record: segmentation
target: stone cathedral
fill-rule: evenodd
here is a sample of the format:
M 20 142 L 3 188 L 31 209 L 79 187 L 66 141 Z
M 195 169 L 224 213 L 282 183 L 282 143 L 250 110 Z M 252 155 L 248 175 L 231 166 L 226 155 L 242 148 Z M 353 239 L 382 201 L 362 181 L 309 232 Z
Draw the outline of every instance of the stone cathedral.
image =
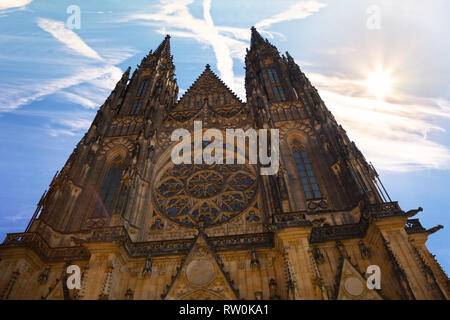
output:
M 422 208 L 405 211 L 389 197 L 375 169 L 365 158 L 327 108 L 314 87 L 288 53 L 283 55 L 252 27 L 250 45 L 245 58 L 246 102 L 242 102 L 219 78 L 208 65 L 179 100 L 169 36 L 154 51 L 150 51 L 133 72 L 128 68 L 97 114 L 91 126 L 60 171 L 55 175 L 24 232 L 8 234 L 0 247 L 0 299 L 238 299 L 242 300 L 299 299 L 450 299 L 449 279 L 426 245 L 428 236 L 443 227 L 424 228 L 415 216 Z M 175 164 L 171 159 L 171 150 L 178 142 L 171 139 L 172 132 L 180 127 L 193 132 L 194 121 L 202 121 L 203 129 L 279 129 L 279 170 L 274 175 L 260 175 L 261 164 L 238 163 L 232 164 Z M 80 285 L 70 288 L 68 266 L 78 266 Z

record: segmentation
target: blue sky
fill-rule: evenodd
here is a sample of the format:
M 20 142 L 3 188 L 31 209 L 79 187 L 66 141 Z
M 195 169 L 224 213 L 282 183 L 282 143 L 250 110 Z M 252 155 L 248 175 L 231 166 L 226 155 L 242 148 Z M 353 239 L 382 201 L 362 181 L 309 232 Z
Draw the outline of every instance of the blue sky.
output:
M 268 1 L 219 1 L 215 0 L 151 1 L 96 1 L 0 0 L 0 7 L 0 174 L 0 238 L 8 233 L 23 231 L 41 195 L 89 126 L 99 105 L 103 102 L 124 70 L 129 66 L 135 67 L 150 49 L 155 49 L 168 32 L 172 37 L 171 44 L 178 82 L 181 92 L 189 87 L 208 63 L 237 94 L 244 98 L 244 58 L 250 35 L 249 28 L 253 25 L 282 52 L 288 51 L 317 88 L 328 107 L 366 156 L 377 168 L 390 195 L 405 210 L 422 206 L 425 210 L 417 216 L 427 229 L 441 223 L 446 228 L 431 236 L 427 244 L 446 270 L 450 271 L 449 229 L 450 159 L 450 85 L 450 45 L 444 32 L 449 29 L 450 4 L 447 0 L 417 1 L 412 0 Z M 81 10 L 80 29 L 70 29 L 66 22 L 70 15 L 66 9 L 71 5 L 77 5 Z

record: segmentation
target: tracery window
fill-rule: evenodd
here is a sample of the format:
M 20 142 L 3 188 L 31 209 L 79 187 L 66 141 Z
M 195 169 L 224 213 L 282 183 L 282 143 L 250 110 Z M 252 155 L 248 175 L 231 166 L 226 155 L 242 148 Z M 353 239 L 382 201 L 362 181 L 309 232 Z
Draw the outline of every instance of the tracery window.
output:
M 275 69 L 272 69 L 271 68 L 267 69 L 267 70 L 271 83 L 280 83 L 280 82 L 279 78 Z
M 135 100 L 131 110 L 131 115 L 135 115 L 139 114 L 141 109 L 143 100 L 137 99 L 139 100 Z
M 196 165 L 182 164 L 171 167 L 162 175 L 153 192 L 154 200 L 158 211 L 164 216 L 177 223 L 187 226 L 196 226 L 202 223 L 206 226 L 219 224 L 229 220 L 248 208 L 253 202 L 256 196 L 257 185 L 256 176 L 252 167 L 245 165 L 210 165 L 202 164 Z
M 277 85 L 279 86 L 273 86 L 273 91 L 275 96 L 275 100 L 278 101 L 285 101 L 286 99 L 284 92 L 281 86 Z
M 150 80 L 148 79 L 146 79 L 142 81 L 138 90 L 137 96 L 140 97 L 144 96 L 148 87 Z
M 300 178 L 305 194 L 307 200 L 322 198 L 322 195 L 313 171 L 312 166 L 307 154 L 304 150 L 295 149 L 293 153 L 300 177 Z
M 113 162 L 107 173 L 101 190 L 100 197 L 97 202 L 96 208 L 94 212 L 93 217 L 99 217 L 106 216 L 109 212 L 111 208 L 111 204 L 118 187 L 121 173 L 121 169 L 120 165 L 121 159 L 119 155 Z
M 263 75 L 261 71 L 259 71 L 258 74 L 259 79 L 261 83 L 263 86 L 264 88 L 265 86 L 265 84 Z

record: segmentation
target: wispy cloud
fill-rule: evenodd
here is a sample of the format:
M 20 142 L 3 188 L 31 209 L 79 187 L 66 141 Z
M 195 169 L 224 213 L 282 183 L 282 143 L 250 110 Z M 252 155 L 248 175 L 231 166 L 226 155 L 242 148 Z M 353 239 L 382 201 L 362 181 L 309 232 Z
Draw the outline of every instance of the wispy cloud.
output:
M 257 23 L 254 27 L 261 28 L 265 28 L 277 23 L 305 18 L 312 15 L 320 10 L 326 6 L 326 4 L 315 1 L 305 1 L 303 2 L 296 3 L 292 5 L 286 10 L 271 17 L 263 20 Z
M 120 79 L 121 70 L 113 66 L 109 66 L 105 67 L 81 67 L 76 74 L 64 78 L 36 83 L 34 83 L 25 90 L 21 88 L 16 88 L 6 87 L 0 88 L 0 111 L 11 111 L 21 106 L 26 105 L 45 96 L 56 93 L 60 91 L 82 83 L 88 81 L 92 83 L 97 83 L 98 79 Z M 101 85 L 104 86 L 103 82 Z
M 343 76 L 333 76 L 317 73 L 307 73 L 311 80 L 320 90 L 320 94 L 337 119 L 348 130 L 350 137 L 356 141 L 369 160 L 382 169 L 401 171 L 428 168 L 450 168 L 450 149 L 431 140 L 428 135 L 433 132 L 443 132 L 443 128 L 435 123 L 439 117 L 450 117 L 447 99 L 430 99 L 397 94 L 394 99 L 383 101 L 376 100 L 367 93 L 367 88 L 363 79 L 353 80 Z M 223 80 L 241 97 L 245 98 L 244 79 L 233 74 L 233 58 L 243 60 L 250 36 L 249 29 L 229 26 L 215 26 L 211 12 L 211 0 L 203 0 L 203 19 L 195 18 L 190 12 L 188 6 L 194 2 L 190 0 L 169 1 L 161 0 L 155 11 L 148 14 L 139 13 L 129 16 L 127 20 L 137 20 L 159 28 L 160 33 L 170 33 L 174 36 L 189 38 L 212 47 L 217 61 L 217 67 Z M 254 25 L 264 34 L 273 37 L 274 33 L 267 29 L 274 24 L 308 17 L 324 8 L 325 4 L 315 1 L 303 1 L 294 4 L 286 10 L 258 22 Z M 330 55 L 344 55 L 355 50 L 346 46 L 325 52 Z
M 32 2 L 34 0 L 2 0 L 0 3 L 0 10 L 4 10 L 13 9 L 22 8 L 26 6 Z
M 223 81 L 229 85 L 241 98 L 245 99 L 245 94 L 243 90 L 241 79 L 235 77 L 233 69 L 233 58 L 242 60 L 245 55 L 245 48 L 248 47 L 248 42 L 250 38 L 250 32 L 248 28 L 240 28 L 228 26 L 219 26 L 215 25 L 211 12 L 211 0 L 203 0 L 203 19 L 195 18 L 190 12 L 189 7 L 195 0 L 160 0 L 153 13 L 141 13 L 129 15 L 125 21 L 140 21 L 149 25 L 159 27 L 158 32 L 162 34 L 169 33 L 173 36 L 178 37 L 190 38 L 212 47 L 217 61 L 217 68 Z M 308 1 L 304 2 L 299 2 L 290 9 L 296 10 L 295 13 L 285 11 L 275 15 L 256 24 L 262 28 L 268 27 L 272 24 L 288 20 L 303 19 L 320 10 L 324 5 L 315 1 Z
M 382 169 L 396 171 L 407 171 L 421 169 L 450 169 L 450 150 L 445 146 L 434 141 L 430 137 L 431 133 L 445 132 L 445 129 L 437 124 L 439 119 L 450 118 L 450 101 L 443 99 L 418 97 L 397 93 L 395 99 L 385 100 L 378 100 L 368 95 L 364 80 L 351 80 L 336 76 L 328 76 L 317 73 L 306 73 L 310 80 L 319 90 L 321 96 L 330 110 L 347 131 L 351 139 L 353 139 L 362 150 L 368 160 L 373 162 L 376 166 Z
M 68 101 L 90 108 L 98 107 L 104 100 L 121 76 L 123 72 L 114 65 L 119 63 L 131 56 L 130 49 L 117 49 L 117 55 L 111 54 L 107 60 L 100 56 L 99 53 L 89 46 L 73 31 L 66 28 L 64 22 L 41 18 L 37 18 L 37 23 L 40 28 L 50 34 L 60 43 L 74 55 L 90 58 L 91 62 L 80 61 L 80 59 L 64 58 L 68 68 L 73 70 L 71 75 L 57 79 L 40 81 L 32 81 L 28 80 L 26 86 L 22 80 L 21 85 L 11 84 L 0 87 L 0 111 L 10 111 L 44 97 L 53 94 L 58 93 L 60 97 L 64 97 Z M 87 84 L 87 87 L 76 87 L 81 84 Z
M 88 130 L 91 124 L 92 119 L 80 118 L 76 118 L 72 119 L 62 119 L 56 120 L 53 126 L 48 128 L 49 134 L 54 137 L 64 135 L 74 136 L 79 135 Z
M 55 21 L 50 19 L 38 18 L 37 22 L 39 27 L 45 31 L 49 33 L 56 39 L 62 43 L 70 50 L 77 54 L 90 58 L 98 60 L 103 61 L 103 58 L 93 49 L 86 44 L 76 33 L 71 30 L 66 28 L 64 23 L 59 21 Z

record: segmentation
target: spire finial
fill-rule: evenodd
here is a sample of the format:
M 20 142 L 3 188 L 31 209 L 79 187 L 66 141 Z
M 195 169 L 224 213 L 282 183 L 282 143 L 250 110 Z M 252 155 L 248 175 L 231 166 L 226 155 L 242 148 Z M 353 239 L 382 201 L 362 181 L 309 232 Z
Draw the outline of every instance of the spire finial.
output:
M 164 57 L 170 59 L 171 54 L 170 53 L 170 35 L 167 34 L 163 41 L 161 43 L 155 51 L 154 54 L 155 56 Z
M 262 44 L 265 42 L 261 35 L 260 34 L 253 25 L 251 28 L 251 48 L 258 44 Z

